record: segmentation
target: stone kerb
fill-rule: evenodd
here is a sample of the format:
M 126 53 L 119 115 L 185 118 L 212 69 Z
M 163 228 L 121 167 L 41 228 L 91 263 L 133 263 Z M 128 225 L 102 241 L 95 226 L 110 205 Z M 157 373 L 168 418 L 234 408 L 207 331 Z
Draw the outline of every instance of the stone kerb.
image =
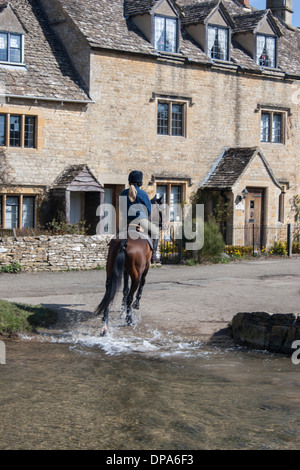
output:
M 92 269 L 105 266 L 108 250 L 108 246 L 111 236 L 99 235 L 90 236 L 80 235 L 63 235 L 61 236 L 12 237 L 6 237 L 0 238 L 0 267 L 7 266 L 17 263 L 21 266 L 21 271 L 55 271 L 77 269 Z
M 233 317 L 232 324 L 232 332 L 233 340 L 239 344 L 253 348 L 266 350 L 272 352 L 280 353 L 289 355 L 293 353 L 294 349 L 292 347 L 293 342 L 300 339 L 300 316 L 294 313 L 286 314 L 272 314 L 265 312 L 239 312 Z

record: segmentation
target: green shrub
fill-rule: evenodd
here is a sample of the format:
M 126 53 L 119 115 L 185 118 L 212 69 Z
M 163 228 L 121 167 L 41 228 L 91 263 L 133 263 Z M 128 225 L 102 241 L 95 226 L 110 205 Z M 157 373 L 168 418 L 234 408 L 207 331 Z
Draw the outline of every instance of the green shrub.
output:
M 21 271 L 21 265 L 16 262 L 12 262 L 11 264 L 7 265 L 2 265 L 0 268 L 0 272 L 7 273 L 16 273 L 20 271 Z
M 204 223 L 204 243 L 202 248 L 198 251 L 198 255 L 200 259 L 214 258 L 219 257 L 224 250 L 225 244 L 221 233 L 218 225 L 213 221 L 209 221 Z
M 51 220 L 53 221 L 47 223 L 45 227 L 45 232 L 51 235 L 62 235 L 69 234 L 84 235 L 88 229 L 84 221 L 80 221 L 79 223 L 75 224 L 70 224 L 66 222 L 62 222 L 58 221 L 55 219 Z
M 270 250 L 270 254 L 275 254 L 285 256 L 288 254 L 287 251 L 287 244 L 284 242 L 275 242 L 273 246 Z
M 300 243 L 298 242 L 293 242 L 292 247 L 292 253 L 297 254 L 299 254 L 300 252 Z

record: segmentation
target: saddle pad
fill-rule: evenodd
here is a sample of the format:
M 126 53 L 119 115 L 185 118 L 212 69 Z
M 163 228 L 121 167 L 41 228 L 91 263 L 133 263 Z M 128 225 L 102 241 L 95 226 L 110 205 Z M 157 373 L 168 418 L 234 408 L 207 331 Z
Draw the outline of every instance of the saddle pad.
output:
M 135 239 L 136 239 L 136 235 L 138 234 L 138 238 L 142 238 L 147 240 L 152 251 L 153 251 L 153 244 L 151 239 L 148 234 L 141 232 L 137 232 L 133 230 L 132 231 L 125 232 L 127 231 L 118 232 L 120 233 L 116 235 L 116 238 L 120 238 L 122 239 L 130 237 L 130 238 Z M 131 238 L 130 236 L 131 232 L 133 234 L 134 234 Z

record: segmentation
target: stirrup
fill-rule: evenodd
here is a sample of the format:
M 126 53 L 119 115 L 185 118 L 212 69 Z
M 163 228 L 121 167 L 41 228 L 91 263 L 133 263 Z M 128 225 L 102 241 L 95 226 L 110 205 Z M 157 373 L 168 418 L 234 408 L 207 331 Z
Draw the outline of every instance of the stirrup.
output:
M 161 260 L 159 256 L 159 258 L 157 258 L 157 252 L 155 251 L 153 251 L 151 258 L 151 264 L 161 264 Z
M 138 224 L 134 224 L 130 223 L 127 227 L 127 231 L 130 231 L 131 229 L 135 231 L 143 233 L 145 232 L 143 228 Z

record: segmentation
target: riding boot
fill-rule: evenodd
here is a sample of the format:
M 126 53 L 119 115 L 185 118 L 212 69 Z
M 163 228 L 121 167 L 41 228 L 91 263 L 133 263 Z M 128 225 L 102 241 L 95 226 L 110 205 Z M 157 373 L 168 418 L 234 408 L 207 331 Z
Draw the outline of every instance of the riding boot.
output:
M 160 260 L 158 256 L 157 257 L 158 241 L 159 241 L 158 239 L 154 239 L 153 242 L 153 249 L 152 254 L 151 263 L 160 263 Z

